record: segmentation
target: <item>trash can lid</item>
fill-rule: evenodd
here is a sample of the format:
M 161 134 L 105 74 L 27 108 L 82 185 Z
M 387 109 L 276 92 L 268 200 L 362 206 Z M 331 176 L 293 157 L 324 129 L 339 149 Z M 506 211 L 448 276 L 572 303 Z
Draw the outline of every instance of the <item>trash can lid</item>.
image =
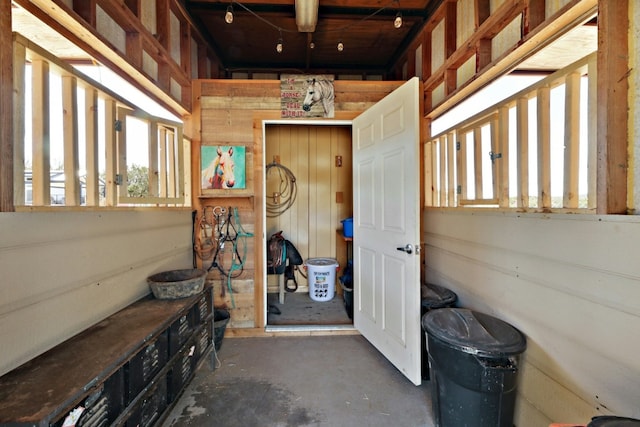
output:
M 636 427 L 640 426 L 640 420 L 635 419 L 618 417 L 614 416 L 596 416 L 598 417 L 593 417 L 591 422 L 586 427 Z
M 457 296 L 454 292 L 444 287 L 429 283 L 427 283 L 421 286 L 421 306 L 428 309 L 446 307 L 451 305 L 456 302 Z
M 526 339 L 520 331 L 511 325 L 501 320 L 486 314 L 462 308 L 440 308 L 442 309 L 428 311 L 422 318 L 422 326 L 428 334 L 463 352 L 486 357 L 503 357 L 522 353 L 526 348 Z
M 309 258 L 311 259 L 307 259 L 306 264 L 309 265 L 321 267 L 332 266 L 337 266 L 338 264 L 337 260 L 332 258 Z

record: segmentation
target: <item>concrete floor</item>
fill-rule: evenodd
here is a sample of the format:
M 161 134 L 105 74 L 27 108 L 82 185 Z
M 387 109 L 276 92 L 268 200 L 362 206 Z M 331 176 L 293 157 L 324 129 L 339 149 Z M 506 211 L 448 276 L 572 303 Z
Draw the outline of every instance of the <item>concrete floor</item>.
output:
M 433 427 L 433 421 L 428 380 L 416 388 L 360 335 L 338 336 L 256 338 L 225 338 L 218 354 L 220 366 L 213 371 L 207 362 L 202 365 L 162 427 L 188 426 L 247 427 L 278 427 L 327 426 L 334 427 L 366 426 Z

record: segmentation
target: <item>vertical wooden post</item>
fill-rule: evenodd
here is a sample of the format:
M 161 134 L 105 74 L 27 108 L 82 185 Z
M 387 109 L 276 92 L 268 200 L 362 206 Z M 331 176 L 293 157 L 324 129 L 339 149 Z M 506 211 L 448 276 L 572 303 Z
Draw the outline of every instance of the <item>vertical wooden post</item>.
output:
M 64 164 L 65 186 L 65 206 L 76 206 L 80 205 L 79 163 L 78 128 L 77 78 L 70 76 L 62 76 L 62 94 L 63 128 Z
M 98 114 L 98 91 L 86 85 L 85 90 L 85 143 L 86 151 L 86 206 L 96 206 L 100 205 L 99 162 Z
M 564 157 L 564 175 L 563 198 L 563 207 L 573 209 L 578 208 L 579 196 L 578 192 L 579 186 L 578 180 L 579 176 L 580 126 L 579 127 L 580 113 L 580 83 L 581 77 L 580 73 L 574 72 L 566 76 L 565 101 L 565 121 L 564 140 L 565 144 Z
M 13 85 L 13 50 L 11 14 L 11 0 L 0 0 L 0 212 L 14 211 L 14 203 L 13 188 L 14 184 L 13 167 L 14 156 L 13 151 L 13 95 L 12 91 Z
M 517 201 L 517 207 L 522 208 L 529 208 L 529 155 L 528 151 L 529 147 L 528 128 L 528 99 L 524 97 L 517 100 L 516 114 L 517 128 L 517 181 L 517 192 L 518 196 Z
M 50 137 L 49 82 L 49 63 L 41 59 L 36 59 L 32 61 L 32 185 L 33 205 L 37 206 L 50 205 Z
M 24 141 L 25 137 L 26 91 L 26 49 L 25 45 L 14 37 L 13 48 L 13 85 L 14 89 L 13 102 L 13 183 L 13 199 L 15 207 L 25 205 L 25 150 Z M 11 185 L 11 182 L 5 182 L 1 178 L 0 187 L 4 184 Z M 0 207 L 0 211 L 4 210 Z
M 627 184 L 628 162 L 627 156 L 628 138 L 628 75 L 630 71 L 628 61 L 628 10 L 629 4 L 628 0 L 598 0 L 598 51 L 597 55 L 598 69 L 598 97 L 597 128 L 598 142 L 597 214 L 627 214 Z
M 498 128 L 497 133 L 498 133 L 497 137 L 499 148 L 499 152 L 502 156 L 498 162 L 499 166 L 497 172 L 498 186 L 498 192 L 499 206 L 502 208 L 508 208 L 510 204 L 509 171 L 509 110 L 507 106 L 499 107 L 497 124 Z
M 538 156 L 538 208 L 544 209 L 551 208 L 551 169 L 550 164 L 551 160 L 550 151 L 550 122 L 551 118 L 550 107 L 550 89 L 548 85 L 537 90 L 537 136 L 538 142 L 537 146 Z
M 473 136 L 474 146 L 473 150 L 474 160 L 474 175 L 475 199 L 481 199 L 485 198 L 483 184 L 483 170 L 482 166 L 483 162 L 482 141 L 482 135 L 481 128 L 482 127 L 478 126 L 473 129 Z
M 118 136 L 115 128 L 117 117 L 117 108 L 116 101 L 110 97 L 104 100 L 105 106 L 104 118 L 105 126 L 105 156 L 106 162 L 105 169 L 105 188 L 106 206 L 117 206 L 118 202 L 118 190 L 116 182 L 116 177 L 118 168 L 117 149 L 117 140 Z
M 447 142 L 447 182 L 448 194 L 447 207 L 453 207 L 455 206 L 457 190 L 455 182 L 454 166 L 456 157 L 455 156 L 456 150 L 454 133 L 449 133 L 446 138 Z

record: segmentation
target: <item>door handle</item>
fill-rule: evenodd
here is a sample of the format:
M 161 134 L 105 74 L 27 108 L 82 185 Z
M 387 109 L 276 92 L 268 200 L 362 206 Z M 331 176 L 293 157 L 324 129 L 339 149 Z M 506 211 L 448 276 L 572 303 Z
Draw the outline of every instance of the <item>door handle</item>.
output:
M 413 252 L 413 246 L 410 244 L 408 244 L 403 247 L 399 247 L 395 248 L 399 251 L 402 251 L 407 253 L 408 254 L 412 254 Z

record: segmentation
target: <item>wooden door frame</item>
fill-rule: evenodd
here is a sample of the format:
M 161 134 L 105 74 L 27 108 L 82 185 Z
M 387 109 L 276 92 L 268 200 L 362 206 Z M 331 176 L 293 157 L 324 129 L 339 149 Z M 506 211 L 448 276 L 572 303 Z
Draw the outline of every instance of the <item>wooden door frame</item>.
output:
M 353 118 L 357 117 L 362 112 L 336 112 L 334 119 L 305 119 L 293 120 L 280 118 L 280 111 L 263 112 L 254 115 L 253 125 L 254 129 L 254 146 L 256 150 L 254 159 L 260 161 L 255 161 L 255 197 L 254 204 L 256 215 L 256 240 L 255 251 L 254 296 L 256 329 L 265 331 L 267 327 L 267 313 L 266 309 L 267 289 L 267 278 L 265 260 L 266 234 L 266 182 L 264 178 L 266 167 L 265 153 L 266 149 L 266 125 L 316 126 L 345 126 L 352 127 Z M 333 334 L 345 329 L 344 326 L 337 328 L 332 327 L 312 328 L 306 325 L 277 328 L 283 332 L 304 333 L 324 333 Z M 348 328 L 347 333 L 353 333 L 354 328 Z

